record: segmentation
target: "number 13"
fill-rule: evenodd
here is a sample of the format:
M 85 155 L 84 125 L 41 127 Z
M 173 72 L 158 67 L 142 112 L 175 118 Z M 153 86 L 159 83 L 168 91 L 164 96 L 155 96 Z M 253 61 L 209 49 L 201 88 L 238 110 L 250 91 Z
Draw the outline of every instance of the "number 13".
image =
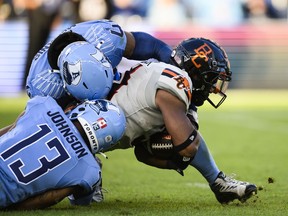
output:
M 54 137 L 45 143 L 49 149 L 55 148 L 58 152 L 59 155 L 52 160 L 48 160 L 45 155 L 39 158 L 35 158 L 41 163 L 40 167 L 29 172 L 26 176 L 21 170 L 25 165 L 21 159 L 22 158 L 18 158 L 9 164 L 10 169 L 14 174 L 18 180 L 20 182 L 24 184 L 28 184 L 46 173 L 65 161 L 70 158 L 70 157 L 63 145 L 57 137 Z M 4 161 L 16 154 L 20 151 L 27 147 L 37 143 L 39 144 L 37 141 L 41 140 L 45 135 L 49 134 L 52 130 L 45 124 L 39 126 L 40 130 L 39 130 L 31 136 L 25 138 L 1 154 Z M 30 160 L 36 159 L 31 157 Z M 33 155 L 33 152 L 30 153 Z

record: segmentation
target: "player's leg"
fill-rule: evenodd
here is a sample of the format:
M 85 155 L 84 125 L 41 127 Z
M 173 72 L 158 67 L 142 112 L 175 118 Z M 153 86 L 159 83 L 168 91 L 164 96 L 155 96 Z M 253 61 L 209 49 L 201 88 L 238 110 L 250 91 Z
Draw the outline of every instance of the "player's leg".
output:
M 203 176 L 208 182 L 210 184 L 212 184 L 214 182 L 218 175 L 220 171 L 217 166 L 213 158 L 208 149 L 204 139 L 203 139 L 202 135 L 198 132 L 201 137 L 200 140 L 200 144 L 197 152 L 194 158 L 191 162 L 191 165 L 197 169 Z
M 202 136 L 201 136 L 199 149 L 194 158 L 191 162 L 191 165 L 197 169 L 203 176 L 208 182 L 212 191 L 213 191 L 215 195 L 217 200 L 221 203 L 227 203 L 234 200 L 234 199 L 238 199 L 242 202 L 244 202 L 254 194 L 257 193 L 257 189 L 256 185 L 246 182 L 239 181 L 232 178 L 226 176 L 223 172 L 219 170 Z

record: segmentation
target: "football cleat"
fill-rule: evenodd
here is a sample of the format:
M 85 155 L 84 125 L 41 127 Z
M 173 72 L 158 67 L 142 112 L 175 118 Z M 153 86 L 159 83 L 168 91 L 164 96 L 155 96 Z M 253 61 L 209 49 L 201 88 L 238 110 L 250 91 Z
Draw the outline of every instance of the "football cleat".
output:
M 97 185 L 93 194 L 92 201 L 94 202 L 98 202 L 98 203 L 103 201 L 104 200 L 104 196 L 103 191 L 107 191 L 106 190 L 102 188 L 102 179 L 101 177 L 100 183 Z M 95 159 L 99 165 L 102 171 L 102 169 L 103 165 L 101 160 L 100 159 L 100 158 L 95 155 Z
M 92 200 L 95 202 L 99 202 L 98 203 L 103 201 L 104 199 L 102 184 L 102 181 L 101 184 L 98 186 L 96 188 L 94 192 Z
M 231 177 L 226 176 L 223 172 L 220 172 L 217 177 L 214 183 L 210 184 L 210 187 L 212 191 L 213 191 L 215 195 L 217 200 L 222 204 L 227 204 L 232 201 L 236 199 L 243 203 L 252 196 L 256 194 L 257 194 L 257 186 L 248 182 L 244 182 L 236 180 Z
M 100 186 L 97 186 L 93 194 L 92 201 L 95 202 L 99 203 L 100 202 L 104 201 L 104 194 L 102 193 L 106 192 L 107 194 L 107 190 L 102 187 L 102 178 L 101 181 L 99 185 Z

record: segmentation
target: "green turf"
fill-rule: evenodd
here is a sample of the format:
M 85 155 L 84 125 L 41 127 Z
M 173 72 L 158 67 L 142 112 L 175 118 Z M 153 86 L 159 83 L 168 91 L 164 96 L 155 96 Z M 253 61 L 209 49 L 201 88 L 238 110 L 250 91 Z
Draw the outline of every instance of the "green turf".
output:
M 107 190 L 104 202 L 86 207 L 72 207 L 66 199 L 54 207 L 41 211 L 19 212 L 0 212 L 0 215 L 13 215 L 26 216 L 39 215 L 43 216 L 86 215 L 165 215 L 249 215 L 288 215 L 288 173 L 286 167 L 288 163 L 288 91 L 229 91 L 227 100 L 217 111 L 206 103 L 199 111 L 200 123 L 200 131 L 205 138 L 219 167 L 228 174 L 235 173 L 237 179 L 250 181 L 258 185 L 261 189 L 256 196 L 244 204 L 237 202 L 223 206 L 218 203 L 205 181 L 197 171 L 192 168 L 186 169 L 184 178 L 174 171 L 161 170 L 147 166 L 136 161 L 131 150 L 120 150 L 107 153 L 109 159 L 102 159 L 103 165 L 103 185 Z M 17 99 L 0 99 L 0 127 L 10 123 L 25 105 L 26 98 Z M 274 183 L 268 183 L 268 178 L 273 179 Z

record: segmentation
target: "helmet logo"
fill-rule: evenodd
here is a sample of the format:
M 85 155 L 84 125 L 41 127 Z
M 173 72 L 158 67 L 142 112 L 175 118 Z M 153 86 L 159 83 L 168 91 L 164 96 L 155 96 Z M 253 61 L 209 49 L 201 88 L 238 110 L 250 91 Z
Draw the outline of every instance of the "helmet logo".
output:
M 81 64 L 79 60 L 76 64 L 70 64 L 67 62 L 64 63 L 63 71 L 63 75 L 66 82 L 69 85 L 73 84 L 74 85 L 78 85 L 79 81 L 80 83 L 82 73 L 81 66 Z
M 208 60 L 208 55 L 212 53 L 212 49 L 205 43 L 203 45 L 196 49 L 194 49 L 195 53 L 196 53 L 191 59 L 192 63 L 194 64 L 196 68 L 199 68 L 203 65 L 200 63 L 195 62 L 200 59 L 198 58 L 204 59 L 205 62 L 209 61 Z
M 111 65 L 108 61 L 103 54 L 103 53 L 98 50 L 96 50 L 96 53 L 90 55 L 98 61 L 101 62 L 104 67 L 110 68 L 111 66 Z
M 104 112 L 109 112 L 107 111 L 112 110 L 116 112 L 120 115 L 120 109 L 112 103 L 107 101 L 102 100 L 99 100 L 91 102 L 87 101 L 88 105 L 89 103 L 93 105 L 91 106 L 90 104 L 91 109 L 92 109 L 99 115 L 101 111 Z

